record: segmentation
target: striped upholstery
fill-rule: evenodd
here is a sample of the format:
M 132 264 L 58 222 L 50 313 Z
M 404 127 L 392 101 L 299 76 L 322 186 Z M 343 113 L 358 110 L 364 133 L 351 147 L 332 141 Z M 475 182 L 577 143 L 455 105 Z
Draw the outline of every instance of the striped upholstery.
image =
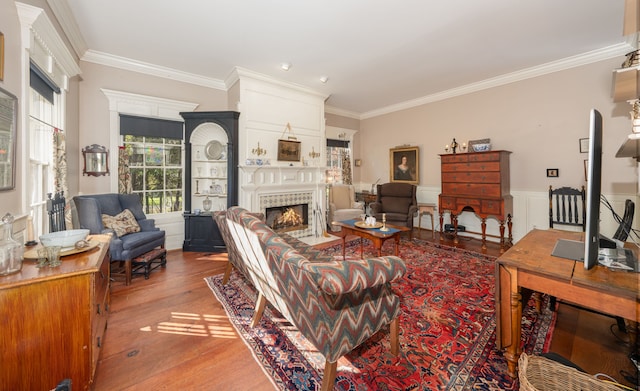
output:
M 234 241 L 248 278 L 258 291 L 322 353 L 328 362 L 334 363 L 343 355 L 349 352 L 398 317 L 400 310 L 400 300 L 391 290 L 390 282 L 402 276 L 405 271 L 405 264 L 399 257 L 389 256 L 360 260 L 337 261 L 330 257 L 321 257 L 318 251 L 297 240 L 292 240 L 290 244 L 272 230 L 263 222 L 239 206 L 227 209 L 226 217 L 230 235 Z
M 223 282 L 225 285 L 234 266 L 239 271 L 246 277 L 248 277 L 247 271 L 235 242 L 231 235 L 226 218 L 226 211 L 215 211 L 212 216 L 218 227 L 225 244 L 227 251 L 229 264 L 225 272 Z M 256 213 L 253 215 L 260 219 L 264 218 L 263 213 Z

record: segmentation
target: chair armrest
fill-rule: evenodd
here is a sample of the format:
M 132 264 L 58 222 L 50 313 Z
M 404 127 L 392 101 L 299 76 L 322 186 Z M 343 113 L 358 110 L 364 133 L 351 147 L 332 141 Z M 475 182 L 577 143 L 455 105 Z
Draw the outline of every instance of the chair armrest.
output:
M 384 256 L 382 257 L 355 260 L 335 261 L 323 263 L 308 263 L 304 265 L 305 269 L 317 275 L 317 280 L 319 288 L 326 293 L 334 295 L 346 293 L 373 287 L 387 283 L 399 278 L 405 273 L 406 269 L 404 261 L 398 257 L 394 256 Z
M 329 202 L 328 204 L 329 212 L 332 214 L 336 209 L 335 203 Z
M 414 216 L 416 212 L 417 213 L 419 208 L 418 207 L 417 205 L 411 205 L 408 212 L 409 216 Z
M 142 219 L 137 221 L 140 226 L 140 230 L 143 231 L 156 231 L 160 229 L 156 227 L 155 226 L 155 220 L 153 219 Z
M 382 204 L 378 202 L 371 202 L 369 206 L 372 214 L 378 213 L 382 213 Z

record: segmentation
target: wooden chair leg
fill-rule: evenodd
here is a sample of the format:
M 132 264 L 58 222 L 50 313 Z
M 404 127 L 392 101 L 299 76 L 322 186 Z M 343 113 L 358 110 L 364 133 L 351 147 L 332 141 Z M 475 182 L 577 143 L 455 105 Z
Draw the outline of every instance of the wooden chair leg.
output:
M 132 259 L 128 259 L 124 261 L 125 269 L 125 285 L 127 286 L 131 284 L 132 276 Z
M 266 299 L 261 292 L 258 297 L 258 298 L 256 302 L 254 315 L 251 321 L 250 326 L 252 328 L 256 326 L 260 320 L 265 308 L 266 304 Z
M 223 285 L 226 285 L 230 277 L 233 267 L 232 263 L 228 261 L 228 263 L 226 267 L 222 282 Z
M 334 389 L 334 385 L 337 373 L 337 362 L 332 362 L 326 361 L 322 383 L 321 387 L 321 391 L 329 391 Z
M 398 356 L 400 351 L 399 342 L 399 320 L 397 316 L 390 324 L 390 344 L 391 352 L 394 356 Z

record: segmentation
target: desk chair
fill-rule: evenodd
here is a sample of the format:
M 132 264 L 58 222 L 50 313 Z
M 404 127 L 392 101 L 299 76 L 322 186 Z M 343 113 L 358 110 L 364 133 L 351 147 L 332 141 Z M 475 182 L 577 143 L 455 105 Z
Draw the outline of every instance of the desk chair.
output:
M 565 187 L 554 189 L 549 185 L 549 227 L 557 229 L 557 225 L 579 227 L 583 233 L 586 229 L 585 189 L 583 185 L 580 189 Z M 619 330 L 626 332 L 625 320 L 619 317 L 614 317 L 617 323 Z M 556 300 L 555 296 L 550 296 L 549 306 L 551 310 L 555 310 Z M 627 216 L 628 211 L 625 207 L 625 217 L 628 219 L 629 229 L 633 218 L 633 206 L 631 206 L 631 217 Z M 592 312 L 609 316 L 600 312 L 591 310 L 571 303 L 565 303 L 569 305 Z M 620 232 L 623 227 L 621 222 Z
M 66 203 L 64 195 L 64 192 L 56 192 L 52 199 L 52 193 L 48 193 L 48 199 L 46 202 L 46 207 L 49 219 L 49 232 L 55 232 L 62 231 L 66 230 L 65 213 L 65 207 Z
M 629 199 L 625 200 L 625 207 L 624 214 L 621 221 L 620 220 L 620 225 L 613 237 L 614 239 L 622 241 L 626 241 L 631 231 L 635 208 L 635 205 L 633 201 Z
M 579 227 L 584 232 L 586 228 L 585 189 L 583 185 L 581 189 L 566 187 L 554 189 L 549 185 L 549 227 L 554 229 L 554 224 L 556 225 Z
M 563 226 L 579 227 L 584 232 L 586 229 L 585 188 L 578 189 L 567 187 L 562 187 L 555 189 L 549 185 L 549 227 L 558 229 L 558 225 Z M 549 306 L 552 310 L 555 309 L 556 299 L 553 295 L 550 299 Z

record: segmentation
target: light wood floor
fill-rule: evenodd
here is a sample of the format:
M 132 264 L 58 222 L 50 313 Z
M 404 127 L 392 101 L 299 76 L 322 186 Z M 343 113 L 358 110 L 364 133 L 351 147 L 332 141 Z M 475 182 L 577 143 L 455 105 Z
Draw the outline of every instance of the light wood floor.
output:
M 226 254 L 211 254 L 176 251 L 169 251 L 167 268 L 154 270 L 149 280 L 137 275 L 129 287 L 118 281 L 112 284 L 111 306 L 107 329 L 94 384 L 94 390 L 137 390 L 178 389 L 201 390 L 273 390 L 273 386 L 244 343 L 237 335 L 221 306 L 203 280 L 207 276 L 223 273 L 227 261 Z M 629 345 L 616 338 L 609 329 L 615 320 L 561 304 L 551 350 L 571 360 L 590 373 L 603 372 L 623 382 L 620 371 L 633 372 L 634 368 L 627 356 Z M 459 246 L 479 252 L 479 241 L 461 241 Z M 493 255 L 499 255 L 498 245 L 491 245 L 487 252 Z M 431 240 L 431 231 L 422 231 L 421 238 Z

